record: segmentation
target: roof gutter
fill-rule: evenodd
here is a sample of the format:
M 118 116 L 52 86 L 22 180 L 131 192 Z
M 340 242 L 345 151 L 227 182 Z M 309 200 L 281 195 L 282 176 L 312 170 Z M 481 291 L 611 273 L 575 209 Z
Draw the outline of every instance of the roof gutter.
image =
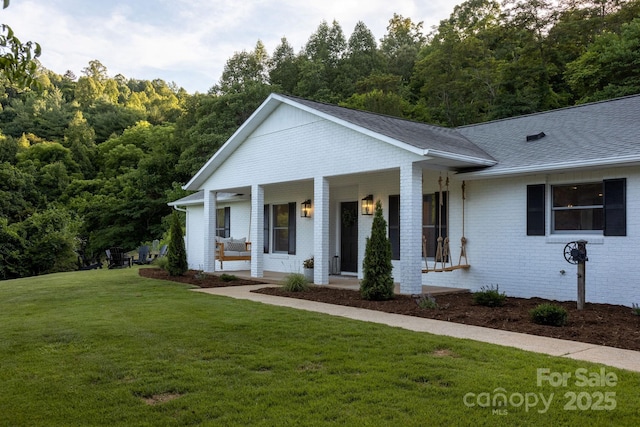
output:
M 553 164 L 516 167 L 494 170 L 490 169 L 471 172 L 461 172 L 459 175 L 469 179 L 496 178 L 504 177 L 514 175 L 527 175 L 554 172 L 562 172 L 573 169 L 597 168 L 609 166 L 618 167 L 636 165 L 640 162 L 640 155 L 630 155 L 626 156 L 604 159 L 594 159 L 586 161 L 578 161 L 557 163 Z
M 453 160 L 478 166 L 493 166 L 499 163 L 495 160 L 475 157 L 457 154 L 430 149 L 423 150 L 423 156 L 429 156 L 433 157 L 446 159 Z

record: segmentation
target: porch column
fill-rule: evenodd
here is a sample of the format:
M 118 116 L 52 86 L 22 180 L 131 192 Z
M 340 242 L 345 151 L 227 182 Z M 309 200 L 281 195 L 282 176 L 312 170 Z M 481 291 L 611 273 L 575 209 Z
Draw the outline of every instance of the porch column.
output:
M 400 279 L 400 294 L 422 294 L 421 276 L 422 264 L 421 250 L 422 208 L 422 170 L 415 162 L 401 166 L 400 171 L 400 263 L 401 272 L 395 277 Z
M 259 185 L 252 185 L 251 190 L 251 228 L 250 232 L 251 246 L 251 277 L 259 278 L 263 277 L 264 271 L 264 187 Z
M 205 189 L 204 194 L 204 216 L 203 220 L 204 248 L 204 263 L 203 267 L 205 272 L 215 272 L 215 252 L 216 244 L 215 240 L 216 232 L 217 193 Z
M 314 284 L 323 285 L 329 284 L 329 209 L 329 183 L 327 179 L 323 177 L 316 177 L 314 180 L 313 220 L 314 228 L 313 244 L 314 252 Z

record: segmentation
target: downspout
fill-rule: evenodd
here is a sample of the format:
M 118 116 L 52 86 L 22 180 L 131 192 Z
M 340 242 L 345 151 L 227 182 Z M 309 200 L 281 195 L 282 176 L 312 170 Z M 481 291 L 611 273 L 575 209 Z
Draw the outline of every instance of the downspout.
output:
M 187 211 L 186 209 L 182 208 L 180 208 L 176 205 L 173 206 L 176 211 L 178 211 L 186 213 Z

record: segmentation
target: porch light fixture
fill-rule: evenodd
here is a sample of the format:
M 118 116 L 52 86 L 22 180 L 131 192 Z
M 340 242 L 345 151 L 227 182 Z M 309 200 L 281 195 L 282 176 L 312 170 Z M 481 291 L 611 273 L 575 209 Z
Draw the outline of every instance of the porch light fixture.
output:
M 308 199 L 301 203 L 301 217 L 308 218 L 312 217 L 311 216 L 311 201 L 312 200 Z
M 362 199 L 361 212 L 362 215 L 373 215 L 373 195 L 370 194 Z

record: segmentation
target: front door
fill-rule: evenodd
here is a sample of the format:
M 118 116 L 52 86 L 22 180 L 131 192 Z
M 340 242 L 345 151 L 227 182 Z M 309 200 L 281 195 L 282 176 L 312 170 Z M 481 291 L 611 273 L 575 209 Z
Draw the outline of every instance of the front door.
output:
M 358 269 L 358 202 L 341 202 L 341 241 L 340 245 L 341 267 L 341 272 L 349 272 L 356 273 Z

